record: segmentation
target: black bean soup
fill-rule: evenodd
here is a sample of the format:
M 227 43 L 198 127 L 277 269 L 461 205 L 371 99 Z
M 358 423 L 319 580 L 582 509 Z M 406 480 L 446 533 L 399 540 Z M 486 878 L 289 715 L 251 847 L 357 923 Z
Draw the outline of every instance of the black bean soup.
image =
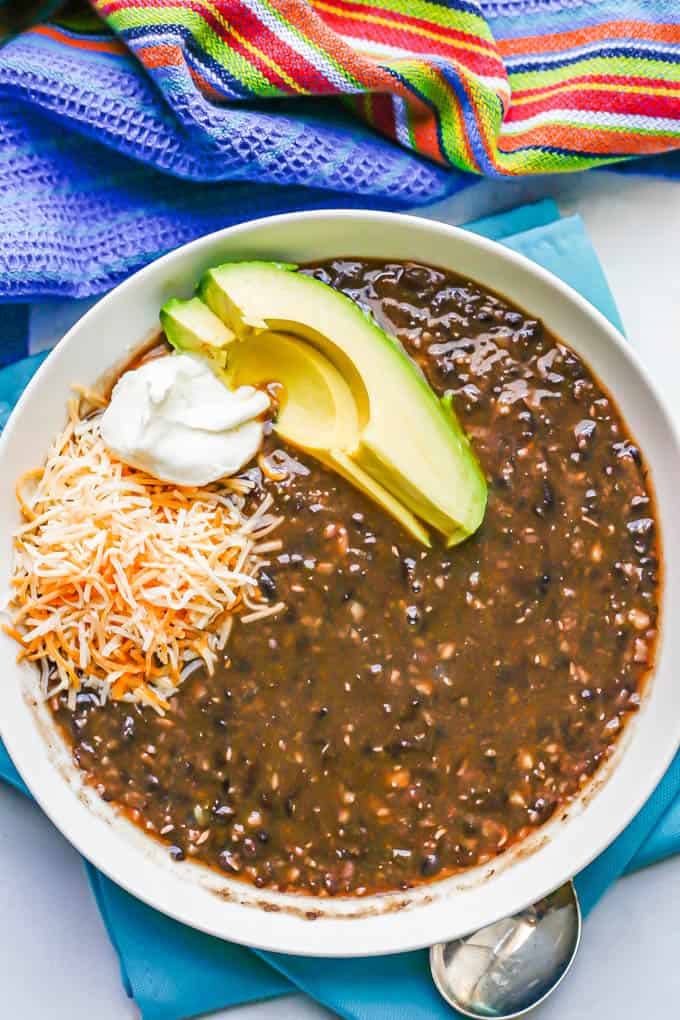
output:
M 447 551 L 438 542 L 427 551 L 344 480 L 292 449 L 285 450 L 291 471 L 284 481 L 271 481 L 253 467 L 246 474 L 271 493 L 285 519 L 278 532 L 284 547 L 259 579 L 265 597 L 287 602 L 286 613 L 251 626 L 235 625 L 226 662 L 211 678 L 202 668 L 186 680 L 166 716 L 119 702 L 98 708 L 92 695 L 81 693 L 75 714 L 66 709 L 64 695 L 52 707 L 90 784 L 166 844 L 173 859 L 193 858 L 262 887 L 330 895 L 403 889 L 489 860 L 542 824 L 575 795 L 611 753 L 629 713 L 637 711 L 645 678 L 653 662 L 659 610 L 659 560 L 653 498 L 643 458 L 610 396 L 580 358 L 537 321 L 474 282 L 424 265 L 343 259 L 309 266 L 303 270 L 354 298 L 402 342 L 438 393 L 453 392 L 457 409 L 489 481 L 489 505 L 482 528 L 473 538 Z M 285 449 L 271 432 L 267 449 Z

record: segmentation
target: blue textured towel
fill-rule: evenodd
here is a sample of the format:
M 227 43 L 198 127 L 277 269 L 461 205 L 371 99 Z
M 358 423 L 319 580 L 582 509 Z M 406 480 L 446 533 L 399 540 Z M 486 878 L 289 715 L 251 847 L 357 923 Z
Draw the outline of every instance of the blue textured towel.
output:
M 0 300 L 34 299 L 51 295 L 82 297 L 102 292 L 163 252 L 220 227 L 272 213 L 325 207 L 410 208 L 438 200 L 480 180 L 476 175 L 434 164 L 377 133 L 331 98 L 305 98 L 219 103 L 197 96 L 191 109 L 184 107 L 180 96 L 164 94 L 139 60 L 113 37 L 105 25 L 94 18 L 91 25 L 78 21 L 81 31 L 49 24 L 22 34 L 3 45 L 0 79 Z M 628 171 L 680 175 L 680 152 L 622 165 Z M 512 6 L 512 20 L 536 15 L 536 0 L 481 4 L 483 12 L 493 19 Z M 544 0 L 544 14 L 565 6 L 567 0 Z M 44 16 L 56 4 L 42 4 Z M 478 7 L 470 3 L 469 17 Z
M 427 954 L 423 951 L 370 960 L 317 960 L 255 952 L 195 932 L 138 902 L 88 865 L 89 877 L 101 911 L 120 960 L 122 976 L 127 989 L 139 1006 L 144 1020 L 177 1020 L 224 1006 L 301 989 L 350 1020 L 445 1020 L 453 1015 L 438 996 L 429 979 Z M 560 220 L 554 203 L 544 202 L 469 224 L 469 228 L 499 240 L 539 262 L 571 284 L 620 326 L 616 308 L 601 268 L 578 217 Z M 623 873 L 680 851 L 680 754 L 660 785 L 624 833 L 576 879 L 583 910 L 587 913 L 614 879 Z M 0 371 L 0 424 L 42 358 L 42 353 Z M 26 791 L 0 743 L 0 775 Z
M 100 293 L 169 249 L 223 226 L 277 212 L 324 207 L 406 208 L 440 199 L 479 178 L 434 165 L 382 137 L 330 99 L 311 102 L 302 98 L 222 106 L 204 101 L 201 126 L 187 125 L 168 105 L 138 60 L 121 46 L 111 45 L 113 37 L 102 23 L 87 35 L 88 46 L 69 45 L 78 35 L 52 26 L 20 35 L 3 46 L 0 77 L 0 301 L 60 294 L 77 297 Z

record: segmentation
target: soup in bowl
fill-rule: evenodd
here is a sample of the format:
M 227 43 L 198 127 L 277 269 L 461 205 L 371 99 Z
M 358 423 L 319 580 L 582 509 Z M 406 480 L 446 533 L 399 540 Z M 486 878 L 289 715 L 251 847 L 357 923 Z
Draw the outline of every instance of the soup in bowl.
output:
M 669 479 L 677 462 L 676 434 L 645 375 L 614 329 L 570 289 L 519 256 L 453 228 L 389 214 L 324 213 L 277 217 L 201 239 L 145 269 L 100 302 L 59 345 L 23 396 L 2 440 L 3 477 L 20 478 L 18 494 L 3 497 L 3 580 L 9 588 L 2 736 L 31 791 L 70 840 L 111 877 L 154 906 L 216 935 L 285 952 L 349 955 L 396 951 L 459 935 L 535 900 L 578 871 L 618 833 L 649 795 L 677 747 L 677 696 L 669 671 L 676 497 Z

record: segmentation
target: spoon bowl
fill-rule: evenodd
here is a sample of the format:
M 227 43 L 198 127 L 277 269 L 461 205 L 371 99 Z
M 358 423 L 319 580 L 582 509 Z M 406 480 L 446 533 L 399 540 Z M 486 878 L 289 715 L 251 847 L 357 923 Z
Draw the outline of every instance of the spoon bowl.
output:
M 440 993 L 449 1004 L 467 1017 L 506 1020 L 520 1016 L 547 998 L 566 976 L 573 962 L 581 938 L 581 913 L 574 885 L 570 881 L 545 898 L 510 917 L 502 919 L 467 936 L 430 947 L 430 962 L 432 977 Z

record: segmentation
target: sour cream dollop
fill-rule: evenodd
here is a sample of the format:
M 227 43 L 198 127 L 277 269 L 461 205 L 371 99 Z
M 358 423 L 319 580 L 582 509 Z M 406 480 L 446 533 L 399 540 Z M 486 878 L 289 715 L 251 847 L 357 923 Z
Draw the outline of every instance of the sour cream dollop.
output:
M 102 438 L 109 449 L 119 460 L 145 471 L 162 481 L 188 486 L 202 486 L 236 473 L 257 453 L 263 439 L 263 422 L 257 419 L 271 404 L 266 394 L 250 386 L 244 386 L 232 391 L 215 375 L 203 359 L 183 354 L 154 359 L 124 374 L 114 387 L 110 402 L 103 415 L 101 425 Z

